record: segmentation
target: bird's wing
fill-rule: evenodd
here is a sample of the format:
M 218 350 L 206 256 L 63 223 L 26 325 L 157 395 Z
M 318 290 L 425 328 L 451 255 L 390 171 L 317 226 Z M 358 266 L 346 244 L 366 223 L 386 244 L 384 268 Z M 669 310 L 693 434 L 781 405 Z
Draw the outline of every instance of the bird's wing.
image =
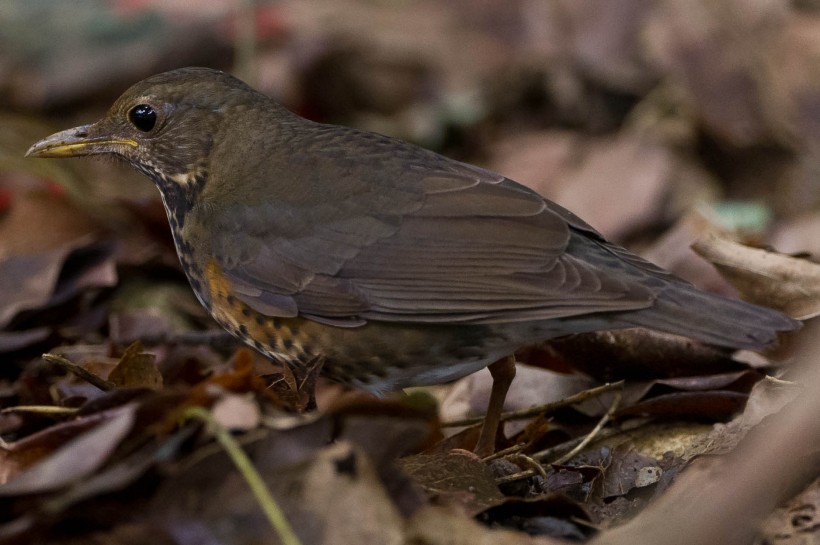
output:
M 277 316 L 301 316 L 339 325 L 358 325 L 369 319 L 385 321 L 489 323 L 557 318 L 595 312 L 624 310 L 647 307 L 655 297 L 654 289 L 635 279 L 634 270 L 644 269 L 652 277 L 662 272 L 658 268 L 606 243 L 589 225 L 529 189 L 486 170 L 443 159 L 438 167 L 405 168 L 399 181 L 365 180 L 366 174 L 346 171 L 344 183 L 327 183 L 327 194 L 284 203 L 271 201 L 252 205 L 233 205 L 212 221 L 215 256 L 241 299 L 260 313 Z

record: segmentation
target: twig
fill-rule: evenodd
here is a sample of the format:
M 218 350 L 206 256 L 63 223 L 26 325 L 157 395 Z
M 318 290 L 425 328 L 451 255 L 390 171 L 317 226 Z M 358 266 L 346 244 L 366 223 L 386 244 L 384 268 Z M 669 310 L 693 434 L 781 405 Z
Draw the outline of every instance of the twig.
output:
M 586 436 L 580 436 L 530 455 L 537 460 L 544 460 L 550 458 L 573 448 L 584 440 Z M 651 419 L 645 418 L 643 419 L 634 419 L 621 425 L 617 428 L 609 428 L 601 430 L 597 436 L 598 440 L 605 440 L 622 434 L 627 433 L 644 425 Z
M 191 407 L 185 411 L 185 418 L 201 420 L 207 424 L 220 444 L 224 449 L 248 484 L 271 525 L 278 535 L 284 545 L 301 545 L 300 541 L 278 505 L 267 488 L 262 478 L 246 454 L 227 430 L 214 419 L 211 413 L 201 407 Z
M 590 433 L 586 435 L 582 441 L 577 446 L 567 453 L 551 463 L 551 465 L 559 465 L 564 463 L 573 457 L 585 448 L 598 434 L 606 424 L 613 416 L 620 402 L 622 396 L 622 392 L 617 392 L 609 409 L 606 414 L 602 417 Z
M 522 443 L 521 444 L 517 444 L 502 450 L 501 450 L 483 458 L 482 457 L 482 462 L 486 463 L 502 457 L 520 452 L 526 445 Z
M 80 366 L 75 364 L 64 357 L 56 354 L 45 353 L 41 356 L 45 361 L 56 364 L 103 391 L 110 391 L 116 388 L 115 384 L 104 379 L 88 371 Z
M 543 414 L 549 413 L 559 409 L 579 403 L 600 395 L 607 392 L 618 389 L 623 387 L 624 381 L 619 381 L 614 383 L 609 383 L 579 392 L 561 400 L 546 404 L 521 410 L 506 412 L 501 415 L 501 421 L 524 419 Z M 483 421 L 484 417 L 473 417 L 460 420 L 444 422 L 440 425 L 443 427 L 456 427 L 467 426 L 479 423 Z
M 618 392 L 615 397 L 606 414 L 601 418 L 593 429 L 587 435 L 577 438 L 573 441 L 578 443 L 571 450 L 556 460 L 548 465 L 559 465 L 564 463 L 573 457 L 585 448 L 595 438 L 599 436 L 603 428 L 612 417 L 616 411 L 622 397 L 622 393 Z M 532 469 L 528 469 L 523 471 L 495 479 L 496 484 L 499 485 L 531 477 L 537 473 Z M 556 447 L 552 449 L 548 449 L 535 454 L 530 457 L 534 460 L 544 460 L 544 453 L 553 452 Z M 565 447 L 569 442 L 557 446 L 560 447 Z
M 501 477 L 495 479 L 495 484 L 500 485 L 528 478 L 533 476 L 537 473 L 532 469 L 528 469 L 523 471 Z
M 44 415 L 68 415 L 77 413 L 80 408 L 70 407 L 52 406 L 30 405 L 20 405 L 5 408 L 0 411 L 0 413 L 24 413 Z
M 519 453 L 509 457 L 511 461 L 520 461 L 531 467 L 531 471 L 538 474 L 543 478 L 547 477 L 546 471 L 542 465 L 538 461 L 533 458 L 529 456 L 524 454 Z
M 781 386 L 794 387 L 801 386 L 797 382 L 785 380 L 769 375 L 764 376 L 764 380 L 774 385 Z

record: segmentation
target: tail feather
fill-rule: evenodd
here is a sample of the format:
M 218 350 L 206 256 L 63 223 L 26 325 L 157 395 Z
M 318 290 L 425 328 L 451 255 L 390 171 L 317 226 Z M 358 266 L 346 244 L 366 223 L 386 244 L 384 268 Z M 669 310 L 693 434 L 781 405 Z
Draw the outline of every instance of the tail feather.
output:
M 777 311 L 748 303 L 700 291 L 693 287 L 685 285 L 668 286 L 650 308 L 622 315 L 622 319 L 636 325 L 692 338 L 710 344 L 727 347 L 757 349 L 773 344 L 777 339 L 777 332 L 795 330 L 802 324 Z

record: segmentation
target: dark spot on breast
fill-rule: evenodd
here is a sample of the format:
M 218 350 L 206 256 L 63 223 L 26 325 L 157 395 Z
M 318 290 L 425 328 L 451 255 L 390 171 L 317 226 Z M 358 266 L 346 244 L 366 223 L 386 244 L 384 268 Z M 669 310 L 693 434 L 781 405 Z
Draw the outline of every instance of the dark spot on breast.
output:
M 268 335 L 267 338 L 268 345 L 272 348 L 270 349 L 276 349 L 277 347 L 278 341 L 276 337 L 272 335 Z
M 333 461 L 335 469 L 338 474 L 345 475 L 355 478 L 357 474 L 357 461 L 355 452 L 352 451 L 347 454 L 338 458 Z
M 279 329 L 282 327 L 281 320 L 277 318 L 274 318 L 273 321 L 273 326 L 275 329 Z
M 290 350 L 293 346 L 293 340 L 289 338 L 287 338 L 283 340 L 283 344 L 284 348 Z
M 244 308 L 242 308 L 242 315 L 246 317 L 250 317 L 252 313 L 250 309 L 246 307 Z
M 229 305 L 234 305 L 236 302 L 236 297 L 232 295 L 227 295 L 227 301 Z
M 240 325 L 238 329 L 239 332 L 242 336 L 247 337 L 249 336 L 247 327 L 243 324 L 244 325 Z
M 261 326 L 265 324 L 266 320 L 264 316 L 260 315 L 257 315 L 255 319 L 257 324 Z

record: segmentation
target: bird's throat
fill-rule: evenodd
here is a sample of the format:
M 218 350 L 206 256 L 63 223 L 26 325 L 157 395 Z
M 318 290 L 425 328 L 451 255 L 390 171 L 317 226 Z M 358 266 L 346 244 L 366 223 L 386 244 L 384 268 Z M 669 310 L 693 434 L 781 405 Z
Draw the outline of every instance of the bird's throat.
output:
M 189 214 L 194 207 L 206 184 L 207 176 L 204 170 L 168 175 L 158 171 L 150 166 L 134 163 L 135 168 L 150 177 L 159 190 L 164 207 L 168 218 L 175 247 L 183 270 L 190 282 L 198 299 L 207 307 L 209 302 L 207 294 L 204 289 L 203 270 L 194 244 L 186 237 L 184 228 Z
M 150 166 L 135 164 L 136 169 L 150 177 L 160 191 L 163 203 L 166 209 L 171 227 L 174 232 L 183 227 L 187 214 L 193 209 L 198 198 L 206 184 L 207 174 L 203 169 L 170 175 L 160 172 Z

